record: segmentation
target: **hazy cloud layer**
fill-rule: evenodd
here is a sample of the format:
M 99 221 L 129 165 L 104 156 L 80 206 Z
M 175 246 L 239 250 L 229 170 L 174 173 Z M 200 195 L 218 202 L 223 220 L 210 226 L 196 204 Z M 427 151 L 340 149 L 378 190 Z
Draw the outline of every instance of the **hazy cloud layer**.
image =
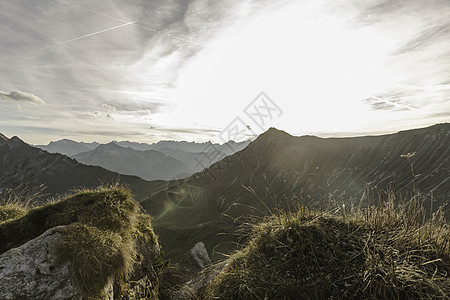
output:
M 23 102 L 30 102 L 38 104 L 42 104 L 46 103 L 42 99 L 35 95 L 29 93 L 17 91 L 13 91 L 9 93 L 4 92 L 0 90 L 0 98 L 4 100 L 9 100 Z

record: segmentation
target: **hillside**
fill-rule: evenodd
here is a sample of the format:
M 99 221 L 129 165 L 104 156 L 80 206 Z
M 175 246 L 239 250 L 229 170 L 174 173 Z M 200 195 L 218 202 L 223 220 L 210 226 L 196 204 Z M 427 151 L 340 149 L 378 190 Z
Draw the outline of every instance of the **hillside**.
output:
M 298 197 L 302 203 L 320 210 L 345 203 L 349 207 L 361 205 L 375 205 L 379 196 L 385 195 L 383 191 L 394 190 L 397 194 L 397 199 L 405 198 L 413 189 L 411 168 L 407 158 L 401 156 L 410 153 L 417 153 L 411 158 L 416 176 L 414 188 L 428 198 L 428 207 L 433 194 L 433 208 L 447 203 L 450 195 L 450 164 L 449 160 L 450 148 L 450 124 L 440 124 L 427 128 L 405 131 L 389 135 L 347 138 L 320 138 L 311 136 L 295 137 L 273 128 L 264 133 L 243 150 L 182 181 L 170 183 L 169 188 L 145 200 L 142 205 L 148 212 L 156 217 L 155 225 L 163 245 L 173 245 L 174 241 L 187 247 L 199 240 L 203 240 L 209 251 L 215 248 L 218 252 L 225 252 L 234 247 L 231 243 L 237 240 L 229 234 L 236 231 L 238 224 L 233 219 L 247 214 L 259 215 L 268 208 L 289 206 L 292 198 Z M 175 250 L 172 255 L 177 255 Z
M 43 185 L 46 187 L 44 191 L 46 197 L 41 200 L 60 194 L 65 194 L 74 188 L 85 187 L 83 188 L 95 187 L 102 183 L 112 183 L 118 181 L 130 187 L 135 194 L 137 199 L 141 199 L 159 189 L 166 184 L 160 181 L 148 182 L 136 176 L 127 176 L 112 172 L 99 167 L 86 166 L 66 156 L 59 154 L 52 154 L 29 145 L 24 142 L 17 137 L 0 140 L 0 193 L 5 191 L 6 188 L 15 189 L 20 186 L 26 186 L 31 190 L 35 190 Z
M 156 150 L 150 150 L 140 151 L 120 146 L 112 142 L 111 143 L 99 146 L 93 150 L 75 155 L 73 158 L 79 162 L 87 165 L 100 166 L 108 170 L 127 175 L 135 175 L 147 180 L 156 180 L 160 179 L 167 180 L 173 179 L 178 174 L 190 174 L 189 169 L 183 162 Z

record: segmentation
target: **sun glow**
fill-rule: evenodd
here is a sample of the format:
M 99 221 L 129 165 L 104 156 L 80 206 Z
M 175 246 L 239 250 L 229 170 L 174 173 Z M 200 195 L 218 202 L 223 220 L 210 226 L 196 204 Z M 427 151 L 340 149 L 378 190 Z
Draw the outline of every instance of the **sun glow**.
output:
M 227 125 L 261 91 L 265 91 L 286 113 L 272 125 L 293 132 L 319 132 L 328 130 L 353 131 L 358 130 L 371 113 L 362 100 L 385 88 L 392 78 L 390 71 L 386 64 L 387 56 L 391 50 L 390 44 L 384 42 L 375 30 L 368 27 L 353 29 L 340 18 L 330 13 L 318 10 L 319 4 L 298 4 L 283 6 L 275 11 L 271 8 L 260 12 L 255 16 L 240 18 L 237 22 L 218 33 L 216 37 L 204 50 L 199 52 L 183 66 L 175 82 L 171 99 L 176 105 L 175 111 L 171 111 L 170 121 L 180 126 L 191 126 L 195 123 L 220 129 Z M 220 114 L 211 112 L 219 108 Z

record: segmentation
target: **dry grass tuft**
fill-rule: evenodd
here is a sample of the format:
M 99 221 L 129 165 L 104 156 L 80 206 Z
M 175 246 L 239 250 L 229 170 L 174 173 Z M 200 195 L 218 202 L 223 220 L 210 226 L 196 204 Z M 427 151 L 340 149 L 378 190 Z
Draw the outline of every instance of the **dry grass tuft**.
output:
M 296 212 L 280 212 L 253 227 L 249 243 L 230 257 L 228 267 L 203 293 L 200 298 L 209 299 L 450 299 L 450 231 L 442 210 L 438 210 L 432 217 L 425 221 L 425 210 L 418 199 L 413 199 L 408 203 L 396 205 L 393 194 L 385 193 L 390 196 L 385 202 L 376 207 L 362 208 L 346 212 L 344 206 L 332 213 L 315 213 L 302 207 Z
M 13 220 L 19 218 L 23 216 L 28 212 L 35 200 L 41 196 L 45 188 L 42 186 L 38 188 L 33 190 L 29 189 L 27 185 L 23 186 L 22 185 L 14 189 L 7 188 L 1 195 L 0 200 L 0 224 L 7 221 Z

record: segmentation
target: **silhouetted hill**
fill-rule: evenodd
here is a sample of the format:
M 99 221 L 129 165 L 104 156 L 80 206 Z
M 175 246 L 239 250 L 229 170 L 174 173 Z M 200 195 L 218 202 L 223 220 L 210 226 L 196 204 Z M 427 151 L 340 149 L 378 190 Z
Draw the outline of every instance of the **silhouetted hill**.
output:
M 301 202 L 313 208 L 324 209 L 345 203 L 348 207 L 360 205 L 375 204 L 379 195 L 385 195 L 382 190 L 395 190 L 398 199 L 403 198 L 408 199 L 407 194 L 413 191 L 411 169 L 407 159 L 400 156 L 416 152 L 411 158 L 416 176 L 415 188 L 430 199 L 433 194 L 433 207 L 447 203 L 450 195 L 450 183 L 449 140 L 450 124 L 439 124 L 428 128 L 404 131 L 395 134 L 349 138 L 320 138 L 312 136 L 294 137 L 284 132 L 272 128 L 260 136 L 245 149 L 182 181 L 172 182 L 169 188 L 149 198 L 142 203 L 145 209 L 157 218 L 155 224 L 159 231 L 162 243 L 171 244 L 174 238 L 179 242 L 184 239 L 186 245 L 199 240 L 204 241 L 207 248 L 212 249 L 220 242 L 229 242 L 234 239 L 227 235 L 217 236 L 219 232 L 235 232 L 236 226 L 230 217 L 237 218 L 247 214 L 257 215 L 269 208 L 290 206 L 292 197 L 298 197 Z
M 153 150 L 139 151 L 133 149 L 120 146 L 113 142 L 99 146 L 94 150 L 73 156 L 78 162 L 89 165 L 100 166 L 106 169 L 127 175 L 136 175 L 146 180 L 151 180 L 162 179 L 169 180 L 174 178 L 177 174 L 184 173 L 189 173 L 189 169 L 183 162 L 172 157 L 167 156 L 161 152 Z
M 40 149 L 30 146 L 17 137 L 0 140 L 0 193 L 6 188 L 10 188 L 14 189 L 18 187 L 28 185 L 28 188 L 33 189 L 42 185 L 46 186 L 45 193 L 49 196 L 68 193 L 72 189 L 82 187 L 86 188 L 99 186 L 103 183 L 112 183 L 118 180 L 122 183 L 129 186 L 136 195 L 136 199 L 141 199 L 147 195 L 161 188 L 166 183 L 159 181 L 149 183 L 138 177 L 121 175 L 99 167 L 86 166 L 66 156 L 59 154 L 52 154 Z

